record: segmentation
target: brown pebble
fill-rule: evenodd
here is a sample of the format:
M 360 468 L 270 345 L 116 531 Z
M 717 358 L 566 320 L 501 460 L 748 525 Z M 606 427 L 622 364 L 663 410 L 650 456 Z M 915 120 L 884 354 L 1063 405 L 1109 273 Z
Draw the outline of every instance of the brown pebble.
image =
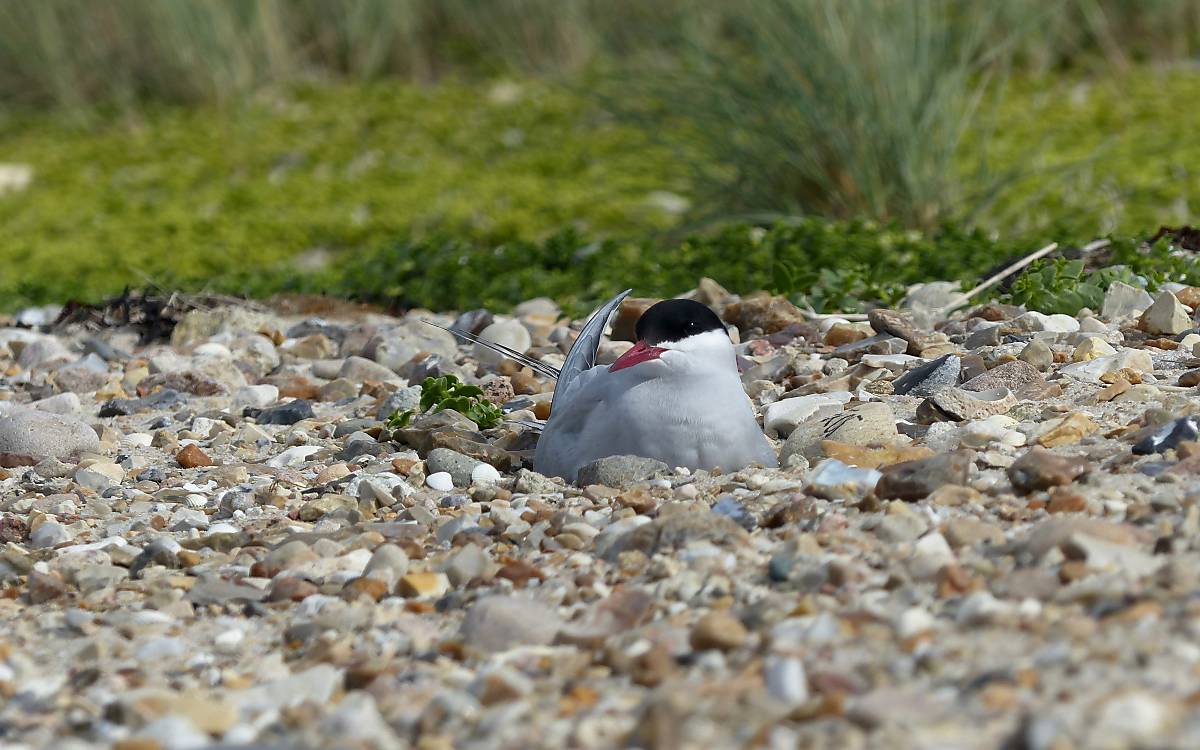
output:
M 1106 402 L 1110 401 L 1129 390 L 1131 385 L 1127 380 L 1120 378 L 1096 393 L 1096 398 L 1098 402 Z
M 1059 567 L 1059 579 L 1062 583 L 1067 584 L 1084 578 L 1091 574 L 1086 563 L 1082 561 L 1066 561 Z
M 406 476 L 410 474 L 412 470 L 420 461 L 416 459 L 408 458 L 397 458 L 392 460 L 392 467 L 398 472 Z
M 1155 339 L 1150 339 L 1144 342 L 1145 346 L 1162 350 L 1176 350 L 1180 344 L 1172 339 L 1164 338 L 1157 338 Z
M 631 667 L 630 677 L 634 683 L 644 687 L 655 687 L 664 682 L 672 675 L 676 668 L 676 663 L 669 651 L 661 645 L 655 644 L 637 657 Z
M 512 391 L 517 395 L 531 395 L 541 392 L 541 384 L 529 368 L 525 368 L 511 376 L 511 383 Z
M 209 456 L 195 444 L 190 444 L 181 450 L 176 456 L 177 462 L 184 468 L 194 468 L 212 466 L 213 462 Z
M 176 553 L 176 558 L 181 567 L 188 568 L 200 564 L 203 558 L 199 553 L 193 550 L 181 550 Z
M 42 573 L 35 570 L 29 573 L 27 585 L 29 601 L 34 604 L 38 604 L 55 599 L 66 594 L 68 589 L 62 577 L 56 572 Z
M 511 580 L 516 588 L 524 588 L 530 580 L 535 579 L 541 581 L 545 579 L 545 575 L 537 568 L 527 562 L 520 560 L 514 560 L 503 565 L 496 573 L 496 577 Z
M 1086 498 L 1082 495 L 1069 489 L 1059 487 L 1055 489 L 1052 493 L 1046 509 L 1050 513 L 1074 513 L 1085 512 L 1087 508 Z
M 712 649 L 724 651 L 735 649 L 743 645 L 748 637 L 748 632 L 742 622 L 728 611 L 720 610 L 708 613 L 697 622 L 690 634 L 690 643 L 695 650 L 707 650 Z
M 310 581 L 290 576 L 284 576 L 274 579 L 267 600 L 271 602 L 288 601 L 300 601 L 319 592 L 318 587 Z
M 1192 387 L 1200 385 L 1200 369 L 1194 369 L 1181 374 L 1178 380 L 1178 385 L 1185 387 Z
M 1123 368 L 1115 372 L 1105 373 L 1099 376 L 1100 381 L 1107 384 L 1115 383 L 1119 380 L 1124 380 L 1130 384 L 1136 385 L 1143 383 L 1142 374 L 1140 371 L 1129 368 Z
M 397 592 L 404 597 L 412 598 L 428 596 L 442 596 L 449 590 L 450 586 L 449 580 L 444 573 L 422 572 L 414 572 L 402 576 L 397 587 Z
M 619 505 L 633 509 L 637 513 L 643 515 L 650 513 L 657 507 L 657 500 L 647 491 L 638 489 L 634 489 L 622 493 L 618 496 L 617 501 Z
M 1200 287 L 1189 286 L 1173 292 L 1177 299 L 1183 304 L 1194 309 L 1200 304 Z
M 938 597 L 943 598 L 955 597 L 978 587 L 967 572 L 960 566 L 956 564 L 951 564 L 943 567 L 938 571 L 937 579 Z
M 1192 441 L 1183 441 L 1176 446 L 1175 450 L 1178 458 L 1182 460 L 1194 458 L 1200 455 L 1200 442 Z
M 127 738 L 116 741 L 112 746 L 112 750 L 163 750 L 163 746 L 159 741 L 149 738 Z
M 803 521 L 815 518 L 820 514 L 816 503 L 813 499 L 797 493 L 792 501 L 775 507 L 763 518 L 761 525 L 765 528 L 780 528 L 797 524 Z
M 1072 457 L 1060 456 L 1040 448 L 1032 448 L 1016 460 L 1008 469 L 1008 476 L 1015 489 L 1025 493 L 1068 485 L 1086 473 L 1091 468 L 1085 459 Z
M 344 597 L 350 599 L 364 596 L 374 601 L 379 601 L 389 593 L 389 588 L 386 582 L 371 577 L 360 577 L 347 582 L 343 588 Z
M 868 333 L 859 328 L 849 324 L 839 323 L 831 327 L 825 335 L 824 343 L 830 346 L 840 346 L 862 340 L 868 337 Z

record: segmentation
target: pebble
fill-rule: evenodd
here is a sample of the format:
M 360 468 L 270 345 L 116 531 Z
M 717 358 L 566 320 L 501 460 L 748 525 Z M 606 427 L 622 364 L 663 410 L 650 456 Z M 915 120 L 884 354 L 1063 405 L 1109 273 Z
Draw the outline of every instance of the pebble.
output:
M 341 366 L 337 371 L 335 379 L 343 379 L 352 383 L 361 383 L 371 381 L 380 381 L 384 382 L 396 379 L 397 375 L 393 370 L 384 365 L 363 357 L 352 356 L 345 359 Z
M 181 467 L 190 469 L 211 466 L 214 464 L 211 458 L 201 449 L 196 445 L 192 444 L 186 446 L 177 453 L 176 460 Z
M 1181 701 L 1153 686 L 1191 685 L 1200 654 L 1182 623 L 1197 580 L 1200 515 L 1192 501 L 1200 441 L 1190 369 L 1198 335 L 1135 332 L 1141 290 L 1109 292 L 1102 318 L 1083 311 L 1071 322 L 998 303 L 939 314 L 960 290 L 931 285 L 927 304 L 874 313 L 872 324 L 809 320 L 782 297 L 737 297 L 706 280 L 694 291 L 721 313 L 733 305 L 747 390 L 768 431 L 796 449 L 783 467 L 716 474 L 612 456 L 574 486 L 523 469 L 537 434 L 509 424 L 485 432 L 452 411 L 423 416 L 394 435 L 379 422 L 395 410 L 417 407 L 421 390 L 401 383 L 428 373 L 456 373 L 514 412 L 547 414 L 550 381 L 477 360 L 472 347 L 420 322 L 452 318 L 420 309 L 401 318 L 324 301 L 310 314 L 185 314 L 182 347 L 117 327 L 42 334 L 0 325 L 0 414 L 66 418 L 88 444 L 54 458 L 0 449 L 0 579 L 10 600 L 0 652 L 0 681 L 12 716 L 5 741 L 19 746 L 162 746 L 176 737 L 205 746 L 524 747 L 532 735 L 548 746 L 736 747 L 752 735 L 765 747 L 975 745 L 1194 747 L 1198 739 Z M 558 366 L 578 327 L 539 301 L 516 312 L 532 355 Z M 1005 387 L 1017 401 L 1003 415 L 928 424 L 917 413 L 937 397 L 954 411 Z M 174 456 L 193 447 L 213 466 L 187 470 Z M 1184 305 L 1200 304 L 1200 290 L 1167 285 Z M 478 310 L 463 323 L 478 331 L 498 320 Z M 14 364 L 32 340 L 35 370 Z M 61 389 L 102 382 L 96 396 Z M 77 351 L 109 352 L 79 362 Z M 515 396 L 514 381 L 537 395 Z M 611 357 L 629 342 L 602 347 Z
M 67 416 L 34 410 L 18 410 L 0 418 L 0 453 L 24 454 L 42 458 L 46 457 L 63 458 L 81 453 L 99 451 L 100 445 L 98 435 L 89 425 Z
M 992 369 L 969 380 L 962 385 L 963 390 L 980 392 L 1007 389 L 1015 393 L 1020 393 L 1022 389 L 1028 386 L 1044 386 L 1046 381 L 1037 368 L 1027 362 L 1015 360 L 997 366 Z
M 517 595 L 505 596 L 489 596 L 475 602 L 467 612 L 463 620 L 460 633 L 464 643 L 469 647 L 490 654 L 502 653 L 518 646 L 545 646 L 553 642 L 561 627 L 561 621 L 555 612 L 536 600 Z
M 439 473 L 449 474 L 452 480 L 452 486 L 466 487 L 471 485 L 473 472 L 483 462 L 452 450 L 444 448 L 434 448 L 426 458 L 426 466 L 431 475 Z M 435 489 L 444 489 L 442 486 Z
M 879 498 L 912 501 L 923 499 L 945 484 L 966 485 L 973 457 L 971 451 L 958 451 L 953 453 L 941 454 L 921 460 L 898 463 L 885 467 L 875 488 L 875 493 Z
M 941 391 L 957 384 L 961 370 L 961 360 L 958 356 L 947 354 L 921 366 L 910 370 L 893 382 L 894 394 L 899 395 L 907 395 L 927 398 L 934 396 Z
M 81 486 L 99 492 L 114 486 L 119 485 L 125 476 L 125 470 L 119 465 L 106 462 L 97 462 L 75 471 L 74 480 Z
M 1104 319 L 1111 321 L 1118 321 L 1140 314 L 1153 304 L 1154 300 L 1144 289 L 1131 286 L 1119 281 L 1112 282 L 1106 291 L 1101 309 L 1101 314 Z
M 424 572 L 413 572 L 401 576 L 397 585 L 397 593 L 402 596 L 418 598 L 425 597 L 440 597 L 450 590 L 450 583 L 448 578 L 444 573 Z
M 876 469 L 851 466 L 834 459 L 826 459 L 817 464 L 809 479 L 809 488 L 814 494 L 830 499 L 860 498 L 873 491 L 882 475 Z
M 268 384 L 241 386 L 233 394 L 233 404 L 237 407 L 265 408 L 279 400 L 279 390 L 277 386 Z
M 425 480 L 426 485 L 433 489 L 444 492 L 448 492 L 454 490 L 455 484 L 452 475 L 448 472 L 436 472 L 427 476 Z
M 1183 443 L 1200 439 L 1200 418 L 1189 416 L 1173 420 L 1135 443 L 1132 447 L 1132 453 L 1140 455 L 1146 455 L 1164 452 L 1168 450 L 1177 448 Z
M 1087 473 L 1089 467 L 1087 462 L 1082 459 L 1056 455 L 1039 448 L 1034 448 L 1022 455 L 1008 470 L 1008 475 L 1015 488 L 1023 492 L 1030 492 L 1068 485 Z
M 1034 339 L 1025 345 L 1018 356 L 1019 360 L 1031 365 L 1040 371 L 1048 370 L 1054 363 L 1054 354 L 1049 345 L 1043 339 Z
M 579 470 L 576 482 L 579 486 L 598 485 L 620 488 L 648 480 L 657 475 L 670 473 L 671 467 L 659 460 L 629 455 L 618 455 L 599 459 L 583 466 Z
M 852 398 L 851 393 L 843 391 L 825 394 L 814 394 L 782 399 L 766 406 L 764 413 L 764 427 L 769 432 L 785 438 L 793 432 L 798 425 L 810 419 L 828 417 L 841 412 L 843 408 Z
M 786 466 L 791 455 L 799 455 L 813 462 L 822 456 L 820 444 L 822 440 L 830 440 L 862 446 L 880 446 L 892 442 L 898 434 L 895 415 L 886 404 L 869 401 L 830 417 L 808 421 L 798 426 L 787 439 L 781 449 L 780 464 Z
M 483 329 L 479 336 L 483 340 L 499 344 L 523 354 L 528 351 L 532 344 L 532 339 L 527 329 L 520 322 L 512 320 L 494 322 Z M 473 344 L 473 355 L 476 360 L 487 366 L 495 367 L 504 358 L 480 344 Z
M 39 525 L 30 535 L 30 544 L 35 548 L 51 548 L 72 540 L 72 535 L 65 527 L 55 521 L 48 521 Z
M 298 399 L 262 410 L 254 417 L 259 425 L 292 425 L 305 419 L 310 419 L 315 416 L 311 402 L 304 399 Z
M 1139 327 L 1148 333 L 1159 335 L 1175 336 L 1193 327 L 1190 314 L 1174 294 L 1168 291 L 1163 291 L 1156 297 L 1151 305 L 1139 318 Z
M 748 632 L 740 620 L 727 611 L 719 610 L 708 613 L 700 618 L 691 630 L 689 641 L 692 647 L 697 650 L 707 650 L 730 651 L 742 646 L 748 641 Z
M 1004 414 L 1013 408 L 1019 401 L 1008 388 L 1001 388 L 985 391 L 969 391 L 964 388 L 951 387 L 940 390 L 919 409 L 918 416 L 928 420 L 945 419 L 956 421 L 981 420 L 991 416 Z

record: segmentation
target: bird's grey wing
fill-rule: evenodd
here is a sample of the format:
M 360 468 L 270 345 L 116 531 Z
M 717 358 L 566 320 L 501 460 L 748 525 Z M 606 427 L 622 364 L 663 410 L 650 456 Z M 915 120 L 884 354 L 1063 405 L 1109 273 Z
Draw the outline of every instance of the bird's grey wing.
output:
M 552 366 L 503 345 L 483 339 L 469 332 L 449 327 L 442 326 L 431 321 L 422 319 L 422 322 L 446 331 L 459 337 L 480 345 L 530 368 L 543 376 L 554 379 L 559 378 L 559 371 Z
M 627 289 L 614 297 L 599 308 L 586 323 L 567 355 L 559 374 L 555 389 L 555 395 L 566 392 L 574 381 L 580 374 L 594 366 L 599 345 L 610 317 L 632 290 Z

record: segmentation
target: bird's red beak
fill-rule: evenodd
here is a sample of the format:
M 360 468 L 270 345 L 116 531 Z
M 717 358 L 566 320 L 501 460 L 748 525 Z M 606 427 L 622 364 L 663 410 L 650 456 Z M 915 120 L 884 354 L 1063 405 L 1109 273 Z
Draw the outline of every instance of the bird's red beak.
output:
M 639 340 L 634 347 L 628 350 L 617 359 L 609 368 L 610 372 L 615 372 L 641 363 L 659 358 L 667 350 L 663 348 L 649 345 L 643 341 Z

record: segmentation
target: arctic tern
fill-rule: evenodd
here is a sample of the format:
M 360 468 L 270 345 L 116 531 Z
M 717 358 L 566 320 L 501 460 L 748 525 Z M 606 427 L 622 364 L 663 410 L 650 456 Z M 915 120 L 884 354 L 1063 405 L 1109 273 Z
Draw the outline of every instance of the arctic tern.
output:
M 542 429 L 534 458 L 534 468 L 541 473 L 574 481 L 580 468 L 597 459 L 614 455 L 631 454 L 660 460 L 672 467 L 738 469 L 754 463 L 768 468 L 777 465 L 775 453 L 757 422 L 750 401 L 742 387 L 733 346 L 723 323 L 709 307 L 689 299 L 661 300 L 643 313 L 636 325 L 636 344 L 609 366 L 596 366 L 596 353 L 610 317 L 632 290 L 626 290 L 600 307 L 586 323 L 559 370 L 533 358 L 462 331 L 447 329 L 557 379 L 547 423 L 525 423 Z

